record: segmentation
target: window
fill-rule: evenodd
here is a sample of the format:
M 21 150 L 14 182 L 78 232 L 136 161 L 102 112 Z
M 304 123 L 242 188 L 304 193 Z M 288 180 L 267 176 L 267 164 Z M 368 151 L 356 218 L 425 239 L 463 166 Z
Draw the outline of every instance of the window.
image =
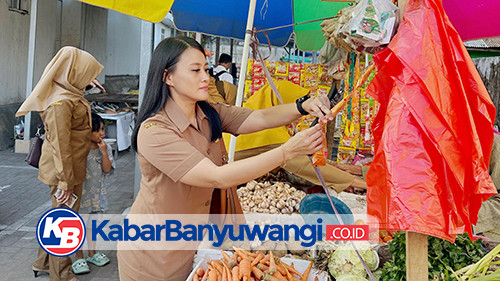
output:
M 25 9 L 22 9 L 27 7 L 27 0 L 9 0 L 9 11 L 17 12 L 23 15 L 29 14 L 27 13 L 29 12 Z
M 161 37 L 160 35 L 161 39 L 161 40 L 165 39 L 165 29 L 163 28 L 161 28 Z

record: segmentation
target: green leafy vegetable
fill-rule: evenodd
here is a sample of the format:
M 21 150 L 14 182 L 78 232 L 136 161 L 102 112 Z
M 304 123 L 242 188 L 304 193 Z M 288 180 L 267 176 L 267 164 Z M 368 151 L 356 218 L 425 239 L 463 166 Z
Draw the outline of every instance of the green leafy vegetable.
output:
M 480 260 L 485 254 L 481 249 L 481 240 L 471 241 L 467 234 L 458 235 L 454 243 L 449 242 L 432 236 L 428 236 L 429 280 L 456 280 L 452 272 L 455 271 Z M 382 269 L 382 274 L 381 281 L 394 281 L 400 280 L 402 281 L 406 279 L 406 271 L 405 232 L 397 232 L 394 236 L 393 240 L 389 242 L 389 249 L 393 258 L 389 261 L 385 263 Z

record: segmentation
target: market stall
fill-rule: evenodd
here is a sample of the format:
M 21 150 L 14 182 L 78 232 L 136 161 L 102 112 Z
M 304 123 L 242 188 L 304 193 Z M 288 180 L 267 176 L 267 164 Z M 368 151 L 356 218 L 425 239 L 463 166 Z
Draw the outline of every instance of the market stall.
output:
M 485 169 L 492 138 L 480 132 L 492 126 L 492 104 L 462 45 L 461 40 L 446 16 L 440 1 L 411 0 L 398 32 L 391 40 L 396 28 L 398 11 L 390 1 L 377 1 L 367 0 L 346 8 L 333 20 L 323 22 L 323 29 L 328 42 L 323 53 L 328 67 L 316 65 L 301 65 L 267 62 L 258 57 L 247 63 L 248 49 L 251 33 L 255 3 L 250 5 L 250 18 L 245 29 L 237 37 L 245 37 L 246 47 L 242 67 L 237 105 L 241 105 L 245 97 L 249 98 L 267 82 L 260 77 L 260 69 L 274 74 L 276 80 L 284 79 L 307 88 L 314 96 L 329 93 L 335 74 L 343 73 L 336 80 L 343 80 L 346 87 L 342 99 L 334 109 L 335 115 L 342 111 L 341 141 L 337 158 L 341 163 L 368 164 L 370 156 L 374 156 L 368 177 L 368 214 L 379 220 L 377 224 L 387 231 L 403 230 L 409 233 L 406 240 L 407 258 L 406 275 L 409 280 L 427 280 L 427 234 L 451 241 L 455 240 L 456 234 L 471 230 L 471 224 L 475 222 L 480 201 L 494 193 Z M 273 261 L 273 253 L 244 252 L 237 248 L 231 256 L 214 257 L 195 267 L 191 276 L 192 280 L 204 280 L 204 275 L 216 281 L 218 273 L 227 278 L 231 259 L 243 266 L 248 279 L 251 273 L 259 279 L 272 280 L 276 271 L 270 272 Z M 240 196 L 244 198 L 243 192 L 265 189 L 259 197 L 272 191 L 290 194 L 286 201 L 276 194 L 265 197 L 280 199 L 257 202 L 255 198 L 247 199 L 248 211 L 265 212 L 293 213 L 300 210 L 300 204 L 307 198 L 287 183 L 250 183 L 241 189 Z M 354 245 L 348 251 L 350 260 L 342 254 L 329 252 L 327 260 L 334 260 L 329 271 L 337 280 L 363 280 L 367 276 L 374 281 L 372 271 L 376 268 L 365 255 L 361 260 L 360 249 Z M 338 269 L 356 261 L 358 277 Z M 345 52 L 345 58 L 333 59 L 336 55 L 328 51 L 329 44 Z M 369 63 L 372 59 L 360 53 L 375 53 L 376 72 L 373 76 Z M 313 120 L 304 119 L 290 128 L 292 133 L 298 128 L 309 126 Z M 454 271 L 467 264 L 444 264 L 442 270 Z M 209 10 L 202 6 L 200 18 L 205 19 Z M 193 10 L 174 9 L 174 14 Z M 273 86 L 272 77 L 267 74 L 267 81 Z M 452 92 L 461 94 L 458 98 L 450 96 Z M 296 272 L 296 276 L 302 278 L 305 272 Z M 431 66 L 432 71 L 424 72 L 425 66 Z M 317 176 L 327 191 L 318 171 Z M 464 261 L 471 264 L 479 259 Z M 427 22 L 416 21 L 425 17 Z M 275 41 L 284 37 L 276 35 Z M 412 46 L 417 41 L 419 48 Z M 331 10 L 328 16 L 335 16 Z M 463 151 L 469 148 L 473 153 Z M 290 273 L 284 268 L 285 275 Z M 234 141 L 231 150 L 235 149 Z

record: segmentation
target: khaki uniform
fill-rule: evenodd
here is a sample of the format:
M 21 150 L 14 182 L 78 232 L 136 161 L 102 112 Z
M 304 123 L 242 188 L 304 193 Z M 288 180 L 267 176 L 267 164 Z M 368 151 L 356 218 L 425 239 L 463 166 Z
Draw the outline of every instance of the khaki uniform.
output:
M 134 203 L 131 208 L 130 214 L 209 214 L 212 196 L 214 189 L 209 187 L 198 187 L 186 185 L 179 181 L 182 177 L 203 159 L 208 158 L 218 166 L 225 164 L 227 159 L 227 154 L 220 142 L 210 142 L 211 130 L 207 118 L 200 108 L 196 108 L 197 121 L 199 125 L 199 130 L 192 126 L 185 115 L 173 100 L 169 99 L 166 104 L 165 109 L 143 122 L 138 134 L 138 160 L 140 165 L 142 177 L 140 190 Z M 174 251 L 146 250 L 137 250 L 133 251 L 119 250 L 118 255 L 120 280 L 185 280 L 191 271 L 195 250 Z M 219 113 L 222 124 L 222 131 L 234 134 L 253 110 L 237 107 L 231 107 L 219 104 L 212 105 Z
M 50 186 L 51 192 L 52 207 L 67 207 L 66 205 L 58 203 L 53 196 L 57 189 L 68 190 L 72 190 L 79 197 L 72 209 L 78 212 L 82 193 L 82 184 L 85 180 L 87 156 L 90 149 L 91 127 L 90 127 L 88 107 L 83 103 L 87 101 L 62 100 L 53 104 L 40 114 L 45 126 L 46 133 L 45 134 L 46 138 L 42 147 L 42 152 L 39 164 L 39 179 L 46 184 Z M 50 269 L 49 276 L 51 280 L 70 280 L 74 276 L 71 270 L 72 261 L 70 257 L 56 257 L 49 254 L 39 247 L 38 256 L 34 263 L 34 267 L 38 269 L 45 270 Z
M 208 86 L 208 90 L 209 96 L 208 101 L 212 103 L 223 103 L 229 105 L 235 105 L 237 92 L 237 86 L 225 81 L 220 81 L 216 82 L 215 78 L 211 77 Z M 221 93 L 222 90 L 223 96 Z

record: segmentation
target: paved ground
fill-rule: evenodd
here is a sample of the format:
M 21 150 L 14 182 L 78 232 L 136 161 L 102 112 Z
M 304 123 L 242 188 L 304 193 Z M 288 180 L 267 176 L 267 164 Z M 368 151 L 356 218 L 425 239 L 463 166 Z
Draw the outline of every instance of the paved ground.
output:
M 37 253 L 38 245 L 35 235 L 36 225 L 41 215 L 51 207 L 48 187 L 37 179 L 38 170 L 27 165 L 24 161 L 26 154 L 15 154 L 12 149 L 0 151 L 0 280 L 49 280 L 48 275 L 41 275 L 35 279 L 31 267 Z M 134 164 L 134 152 L 124 151 L 119 153 L 115 172 L 114 183 L 108 192 L 109 208 L 108 214 L 120 214 L 133 203 Z M 103 267 L 98 267 L 91 265 L 91 273 L 77 276 L 80 281 L 102 281 L 119 280 L 116 256 L 116 251 L 104 251 L 111 258 L 111 263 Z

